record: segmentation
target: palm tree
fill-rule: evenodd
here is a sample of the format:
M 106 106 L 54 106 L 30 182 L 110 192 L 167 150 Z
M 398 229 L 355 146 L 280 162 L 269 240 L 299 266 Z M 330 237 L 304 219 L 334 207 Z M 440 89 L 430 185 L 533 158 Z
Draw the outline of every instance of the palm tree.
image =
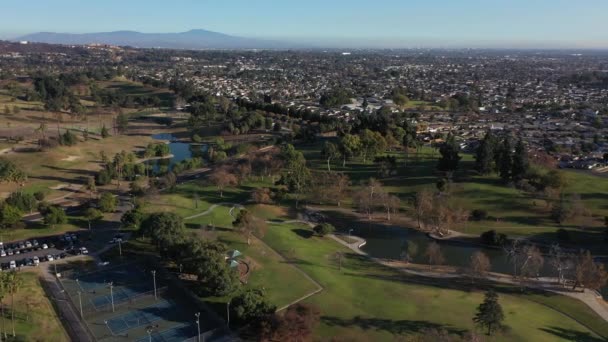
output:
M 15 331 L 14 316 L 15 309 L 14 302 L 14 295 L 23 284 L 23 279 L 16 274 L 18 273 L 14 272 L 9 272 L 6 281 L 7 288 L 11 296 L 11 315 L 12 333 L 14 338 L 16 335 Z

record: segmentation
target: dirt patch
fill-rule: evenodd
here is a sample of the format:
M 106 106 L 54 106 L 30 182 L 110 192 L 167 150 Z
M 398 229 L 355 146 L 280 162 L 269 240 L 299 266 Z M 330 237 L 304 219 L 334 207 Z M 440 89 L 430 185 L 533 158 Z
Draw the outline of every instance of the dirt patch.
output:
M 77 160 L 81 158 L 80 156 L 76 156 L 70 155 L 60 160 L 64 161 L 68 161 L 69 162 Z

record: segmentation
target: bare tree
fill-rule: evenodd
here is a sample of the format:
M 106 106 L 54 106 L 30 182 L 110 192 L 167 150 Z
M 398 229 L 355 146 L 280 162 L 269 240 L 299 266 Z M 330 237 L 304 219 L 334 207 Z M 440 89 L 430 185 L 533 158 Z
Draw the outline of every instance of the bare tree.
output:
M 427 247 L 425 253 L 425 255 L 428 259 L 429 265 L 429 270 L 430 268 L 431 270 L 434 265 L 440 265 L 444 263 L 445 259 L 442 252 L 440 247 L 439 244 L 433 241 Z
M 387 194 L 389 193 L 381 192 L 379 198 L 383 206 L 386 211 L 387 217 L 387 221 L 391 221 L 391 213 L 395 213 L 398 212 L 400 205 L 400 200 L 398 196 Z
M 556 271 L 558 279 L 558 284 L 565 284 L 565 280 L 566 274 L 568 274 L 570 270 L 574 269 L 574 264 L 572 256 L 564 252 L 562 248 L 557 243 L 552 245 L 549 254 L 549 263 L 552 268 Z
M 428 189 L 424 189 L 417 192 L 414 203 L 416 213 L 418 222 L 418 228 L 422 230 L 422 224 L 426 223 L 428 215 L 433 209 L 432 201 L 433 203 L 433 195 Z
M 471 281 L 473 282 L 475 278 L 483 278 L 487 273 L 491 267 L 490 259 L 481 251 L 477 251 L 472 254 L 470 262 L 470 267 L 469 271 L 471 276 Z
M 544 258 L 538 247 L 534 245 L 525 245 L 522 249 L 522 264 L 520 268 L 520 274 L 522 278 L 538 277 L 541 269 L 544 264 Z
M 221 198 L 223 198 L 223 192 L 226 187 L 231 186 L 235 186 L 238 184 L 238 180 L 236 176 L 222 167 L 213 171 L 209 176 L 209 181 L 218 188 L 219 193 Z
M 606 285 L 608 278 L 608 274 L 605 269 L 603 264 L 595 263 L 589 251 L 581 252 L 577 258 L 575 270 L 575 281 L 572 290 L 575 290 L 578 286 L 595 290 L 597 290 Z

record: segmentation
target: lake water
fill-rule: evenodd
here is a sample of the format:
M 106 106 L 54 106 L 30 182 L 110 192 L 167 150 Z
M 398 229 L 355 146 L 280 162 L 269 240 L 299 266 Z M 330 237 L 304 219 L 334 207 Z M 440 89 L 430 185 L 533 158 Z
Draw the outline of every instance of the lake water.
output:
M 195 157 L 204 157 L 207 151 L 207 145 L 201 144 L 193 144 L 181 142 L 174 136 L 169 133 L 160 133 L 160 134 L 151 135 L 153 139 L 158 140 L 169 141 L 169 145 L 170 153 L 174 156 L 171 158 L 160 159 L 148 161 L 148 164 L 152 166 L 154 173 L 164 173 L 171 169 L 175 164 L 187 159 Z

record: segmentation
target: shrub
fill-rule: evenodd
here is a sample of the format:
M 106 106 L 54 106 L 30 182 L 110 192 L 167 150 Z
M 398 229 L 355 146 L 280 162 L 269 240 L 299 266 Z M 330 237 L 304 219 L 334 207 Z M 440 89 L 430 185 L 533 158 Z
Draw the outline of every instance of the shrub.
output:
M 37 201 L 43 201 L 45 198 L 45 193 L 41 191 L 38 191 L 34 193 L 34 196 Z
M 507 243 L 508 239 L 506 235 L 501 233 L 498 233 L 494 230 L 483 232 L 480 237 L 484 244 L 498 246 L 502 246 Z
M 570 239 L 570 235 L 568 231 L 564 229 L 558 229 L 556 232 L 556 236 L 558 240 L 563 242 L 571 240 Z
M 471 216 L 474 221 L 478 221 L 485 220 L 488 216 L 488 214 L 486 210 L 480 209 L 476 209 L 472 211 Z
M 316 234 L 320 236 L 325 236 L 325 235 L 333 233 L 335 231 L 335 227 L 332 225 L 328 223 L 323 223 L 314 227 L 313 229 Z

